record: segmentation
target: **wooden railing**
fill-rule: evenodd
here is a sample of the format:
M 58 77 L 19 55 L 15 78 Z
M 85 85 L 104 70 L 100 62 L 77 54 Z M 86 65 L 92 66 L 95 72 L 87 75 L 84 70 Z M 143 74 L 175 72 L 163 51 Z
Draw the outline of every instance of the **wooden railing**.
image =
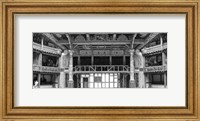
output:
M 162 44 L 164 45 L 158 45 L 146 48 L 144 48 L 142 49 L 143 53 L 150 53 L 158 51 L 161 51 L 167 48 L 167 43 Z
M 130 67 L 126 65 L 82 65 L 80 66 L 75 66 L 73 69 L 74 72 L 130 72 Z
M 146 67 L 144 68 L 144 72 L 160 72 L 167 71 L 167 65 L 163 66 L 156 66 Z
M 33 49 L 39 50 L 42 51 L 49 53 L 60 55 L 61 53 L 61 49 L 50 47 L 43 45 L 43 46 L 40 44 L 33 42 Z
M 58 73 L 62 71 L 64 71 L 64 69 L 57 67 L 51 67 L 45 66 L 33 65 L 33 71 L 40 72 L 47 72 L 54 73 L 52 72 L 56 73 L 54 72 Z

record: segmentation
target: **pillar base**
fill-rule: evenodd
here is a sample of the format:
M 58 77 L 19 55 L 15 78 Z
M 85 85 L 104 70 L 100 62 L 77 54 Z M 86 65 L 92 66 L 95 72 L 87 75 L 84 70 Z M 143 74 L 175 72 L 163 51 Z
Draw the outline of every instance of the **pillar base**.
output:
M 68 88 L 73 88 L 74 86 L 73 80 L 69 80 L 68 83 Z
M 130 88 L 136 88 L 136 81 L 134 80 L 130 80 L 129 87 Z

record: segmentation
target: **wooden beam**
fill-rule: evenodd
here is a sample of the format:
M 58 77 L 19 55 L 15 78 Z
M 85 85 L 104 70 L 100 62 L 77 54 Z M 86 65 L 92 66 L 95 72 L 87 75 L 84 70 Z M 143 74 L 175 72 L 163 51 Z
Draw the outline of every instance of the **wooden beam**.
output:
M 74 74 L 77 73 L 83 74 L 94 73 L 130 73 L 130 71 L 75 71 L 73 72 Z
M 153 33 L 151 34 L 147 37 L 147 38 L 145 43 L 137 47 L 137 49 L 141 49 L 145 47 L 148 43 L 152 41 L 154 37 L 155 38 L 158 34 L 159 36 L 159 33 Z
M 84 42 L 73 42 L 72 45 L 82 45 L 80 44 L 89 45 L 93 45 L 106 44 L 107 45 L 112 44 L 110 45 L 115 44 L 123 44 L 121 45 L 127 44 L 131 44 L 131 41 L 109 41 L 105 42 L 105 41 L 100 42 L 94 41 L 88 41 L 90 42 L 86 41 Z M 135 39 L 135 40 L 134 44 L 144 44 L 145 43 L 144 40 L 140 39 Z M 69 45 L 69 42 L 65 41 L 60 41 L 57 43 L 64 45 Z
M 68 49 L 63 46 L 64 45 L 59 44 L 57 39 L 49 33 L 43 33 L 43 35 L 50 39 L 50 41 L 56 45 L 63 50 L 64 50 Z
M 123 45 L 130 44 L 130 42 L 81 42 L 79 43 L 74 43 L 72 44 L 79 45 Z
M 134 33 L 131 44 L 131 49 L 135 48 L 134 47 L 133 44 L 134 46 L 135 39 L 137 35 L 137 32 L 135 35 Z

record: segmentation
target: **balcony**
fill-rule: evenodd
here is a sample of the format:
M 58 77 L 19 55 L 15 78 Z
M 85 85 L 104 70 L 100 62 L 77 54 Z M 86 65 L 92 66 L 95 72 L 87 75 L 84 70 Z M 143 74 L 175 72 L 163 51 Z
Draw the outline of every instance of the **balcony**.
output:
M 45 66 L 33 65 L 33 71 L 36 72 L 41 72 L 54 73 L 58 73 L 64 70 L 64 69 L 57 67 L 51 67 Z
M 74 73 L 90 73 L 90 72 L 92 73 L 97 72 L 99 73 L 104 72 L 102 73 L 109 72 L 113 72 L 126 73 L 130 73 L 130 67 L 126 65 L 87 65 L 85 66 L 75 66 L 73 69 Z
M 167 43 L 162 44 L 164 45 L 158 45 L 146 48 L 143 48 L 142 51 L 145 55 L 146 54 L 156 52 L 161 51 L 165 49 L 167 49 Z
M 61 54 L 61 49 L 51 47 L 43 45 L 43 46 L 40 44 L 33 42 L 33 49 L 34 49 L 48 53 L 59 55 Z
M 167 71 L 167 65 L 163 66 L 156 66 L 146 67 L 144 68 L 144 72 L 162 72 Z

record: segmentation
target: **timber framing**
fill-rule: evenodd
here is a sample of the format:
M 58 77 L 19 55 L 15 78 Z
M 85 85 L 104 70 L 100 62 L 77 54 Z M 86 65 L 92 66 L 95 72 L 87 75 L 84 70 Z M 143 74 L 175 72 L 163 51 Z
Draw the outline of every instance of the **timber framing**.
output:
M 144 47 L 154 39 L 152 38 L 154 38 L 160 34 L 157 33 L 152 33 L 154 34 L 150 34 L 145 43 L 141 45 L 138 47 L 136 48 L 140 50 L 141 49 Z
M 58 40 L 49 33 L 45 33 L 42 35 L 44 35 L 50 39 L 52 43 L 53 43 L 63 50 L 64 50 L 68 49 L 66 48 L 60 44 L 57 43 Z

